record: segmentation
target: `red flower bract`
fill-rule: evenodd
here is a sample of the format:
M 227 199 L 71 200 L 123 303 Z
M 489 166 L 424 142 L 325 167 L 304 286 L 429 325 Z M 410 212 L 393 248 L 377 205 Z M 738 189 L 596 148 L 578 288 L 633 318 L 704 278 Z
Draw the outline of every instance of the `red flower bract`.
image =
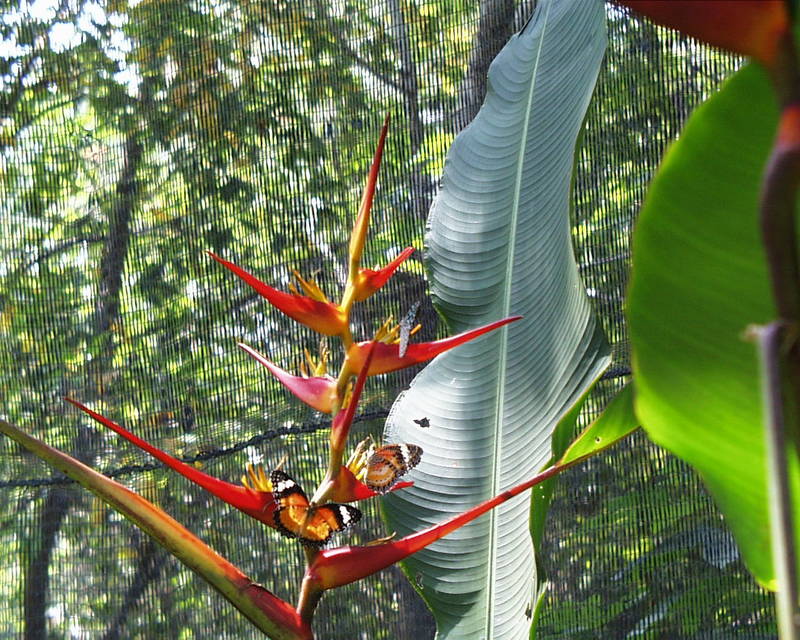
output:
M 361 301 L 365 300 L 378 290 L 385 285 L 385 284 L 398 268 L 415 250 L 413 247 L 408 247 L 401 252 L 397 257 L 381 269 L 377 270 L 367 269 L 363 268 L 359 270 L 358 279 L 356 286 L 355 301 Z
M 243 343 L 239 343 L 238 346 L 265 367 L 290 391 L 298 398 L 311 407 L 320 412 L 330 414 L 333 409 L 334 402 L 336 398 L 336 380 L 329 376 L 320 376 L 307 378 L 290 374 L 273 363 L 260 353 Z
M 553 476 L 576 463 L 577 460 L 566 464 L 553 466 L 533 478 L 441 523 L 395 541 L 369 546 L 345 546 L 321 551 L 307 569 L 306 578 L 318 590 L 330 589 L 348 584 L 384 569 L 418 551 L 461 527 L 502 503 Z
M 335 484 L 335 487 L 330 496 L 331 500 L 337 502 L 350 502 L 362 500 L 382 495 L 371 489 L 365 484 L 356 478 L 352 471 L 343 465 Z M 414 483 L 410 481 L 397 482 L 387 491 L 391 492 L 412 486 Z
M 304 296 L 284 292 L 271 287 L 240 267 L 208 251 L 209 255 L 248 284 L 280 311 L 317 332 L 325 335 L 336 336 L 346 332 L 348 328 L 346 315 L 333 303 L 320 301 Z
M 372 376 L 397 370 L 427 361 L 444 352 L 500 327 L 520 319 L 523 316 L 512 316 L 460 334 L 432 342 L 409 344 L 404 355 L 400 357 L 400 344 L 394 344 L 376 343 L 375 352 L 368 370 L 368 375 Z M 360 372 L 364 364 L 367 352 L 372 342 L 353 343 L 346 354 L 349 365 L 353 371 Z
M 189 465 L 173 457 L 141 439 L 114 422 L 93 411 L 72 398 L 67 397 L 66 400 L 86 413 L 95 420 L 150 454 L 166 465 L 227 503 L 269 526 L 275 528 L 273 516 L 276 506 L 272 493 L 257 491 L 223 481 L 208 475 Z

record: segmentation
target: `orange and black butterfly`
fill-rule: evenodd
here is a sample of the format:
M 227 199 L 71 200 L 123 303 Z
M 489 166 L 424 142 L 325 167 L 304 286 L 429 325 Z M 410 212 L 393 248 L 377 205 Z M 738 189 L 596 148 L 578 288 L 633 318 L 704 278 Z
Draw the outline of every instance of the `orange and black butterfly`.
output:
M 390 489 L 400 477 L 418 464 L 423 453 L 421 447 L 411 444 L 390 444 L 378 448 L 369 459 L 367 465 L 367 472 L 364 482 L 371 489 L 379 493 L 384 493 Z
M 316 506 L 311 506 L 305 492 L 288 474 L 280 470 L 273 470 L 270 477 L 275 501 L 278 507 L 274 514 L 274 521 L 279 532 L 285 536 L 297 538 L 306 546 L 321 548 L 326 544 L 334 532 L 343 530 L 360 520 L 362 514 L 359 509 L 345 504 L 332 503 Z

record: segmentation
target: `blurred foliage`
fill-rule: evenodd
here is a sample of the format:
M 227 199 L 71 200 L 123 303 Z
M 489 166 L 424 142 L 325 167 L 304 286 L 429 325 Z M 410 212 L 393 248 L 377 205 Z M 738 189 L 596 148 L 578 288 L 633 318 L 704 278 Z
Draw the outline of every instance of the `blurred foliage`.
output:
M 329 295 L 342 284 L 345 245 L 379 127 L 387 111 L 393 119 L 364 263 L 379 263 L 409 243 L 420 249 L 425 216 L 449 145 L 476 93 L 474 77 L 530 11 L 507 0 L 434 0 L 223 2 L 45 0 L 0 0 L 0 382 L 3 417 L 102 470 L 150 461 L 115 437 L 91 427 L 60 399 L 70 393 L 173 454 L 192 456 L 225 448 L 273 428 L 318 422 L 234 346 L 244 339 L 286 368 L 294 368 L 302 346 L 317 347 L 201 254 L 210 248 L 282 287 L 295 267 L 306 276 L 337 260 L 342 267 L 317 274 Z M 0 550 L 0 637 L 20 637 L 37 616 L 51 638 L 206 638 L 251 638 L 249 623 L 87 493 L 71 488 L 7 486 L 14 481 L 49 478 L 51 472 L 4 440 L 0 441 Z M 726 566 L 726 583 L 679 534 L 718 524 L 714 510 L 700 498 L 685 505 L 686 471 L 658 480 L 658 465 L 645 479 L 608 463 L 602 484 L 579 475 L 573 484 L 559 483 L 548 541 L 548 572 L 570 593 L 554 592 L 542 617 L 542 637 L 569 638 L 578 626 L 588 638 L 618 613 L 641 621 L 656 610 L 636 608 L 647 580 L 696 561 L 665 601 L 662 589 L 651 596 L 670 607 L 658 624 L 678 637 L 711 637 L 693 629 L 727 628 L 731 620 L 716 607 L 727 597 L 738 620 L 763 620 L 766 605 L 737 561 Z M 691 105 L 716 86 L 737 62 L 609 10 L 610 49 L 577 162 L 574 239 L 587 284 L 623 368 L 627 361 L 621 314 L 630 227 L 654 165 Z M 285 598 L 296 592 L 301 550 L 214 502 L 173 474 L 158 470 L 123 477 L 248 573 Z M 389 572 L 326 599 L 318 619 L 331 621 L 322 638 L 431 638 L 430 620 L 400 574 Z M 273 465 L 288 452 L 292 474 L 307 483 L 320 479 L 324 432 L 278 437 L 265 446 L 203 462 L 206 472 L 237 479 L 249 458 Z M 366 336 L 386 313 L 401 314 L 425 293 L 417 254 L 358 319 Z M 414 372 L 371 385 L 365 408 L 385 407 Z M 592 503 L 593 515 L 572 520 L 575 505 L 558 501 L 564 491 Z M 422 303 L 423 338 L 436 333 L 436 317 L 429 302 Z M 636 493 L 662 486 L 659 500 L 637 508 Z M 635 468 L 657 454 L 647 450 L 624 464 Z M 587 588 L 617 576 L 618 588 Z M 659 543 L 664 527 L 677 543 Z M 381 527 L 375 511 L 363 522 Z M 376 421 L 360 427 L 379 434 Z M 616 498 L 605 504 L 609 484 Z

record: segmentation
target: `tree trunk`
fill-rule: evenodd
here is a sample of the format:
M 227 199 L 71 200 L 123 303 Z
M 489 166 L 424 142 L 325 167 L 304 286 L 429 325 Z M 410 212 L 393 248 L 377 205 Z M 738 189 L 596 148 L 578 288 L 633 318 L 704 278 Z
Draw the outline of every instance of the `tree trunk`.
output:
M 27 540 L 26 575 L 24 586 L 24 640 L 43 640 L 47 637 L 46 628 L 46 618 L 47 594 L 49 583 L 49 567 L 53 549 L 63 520 L 69 509 L 71 501 L 69 491 L 61 487 L 51 487 L 47 491 L 38 515 L 39 527 L 36 538 Z
M 464 78 L 462 82 L 460 106 L 454 119 L 455 131 L 459 131 L 469 124 L 478 112 L 486 96 L 488 70 L 491 63 L 513 33 L 514 29 L 516 0 L 482 0 L 480 4 L 479 26 L 475 37 L 473 52 Z

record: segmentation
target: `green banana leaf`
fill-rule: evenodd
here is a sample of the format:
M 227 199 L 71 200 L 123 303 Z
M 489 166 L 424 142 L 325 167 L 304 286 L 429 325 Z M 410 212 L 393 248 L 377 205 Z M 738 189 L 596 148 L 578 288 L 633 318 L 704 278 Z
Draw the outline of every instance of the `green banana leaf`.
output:
M 738 71 L 720 90 L 693 114 L 653 180 L 634 237 L 632 278 L 628 302 L 628 318 L 633 349 L 637 415 L 651 438 L 695 466 L 727 519 L 748 567 L 763 586 L 775 589 L 775 577 L 771 561 L 765 444 L 757 346 L 744 337 L 749 324 L 765 324 L 776 317 L 758 222 L 761 183 L 778 124 L 778 107 L 766 73 L 755 65 Z
M 385 498 L 385 513 L 390 529 L 402 535 L 440 521 L 533 476 L 551 456 L 550 435 L 556 423 L 608 365 L 608 346 L 596 323 L 574 260 L 569 226 L 570 192 L 575 146 L 605 49 L 605 11 L 600 0 L 541 0 L 527 26 L 507 44 L 490 67 L 488 96 L 476 120 L 456 138 L 446 160 L 442 187 L 431 212 L 427 240 L 429 274 L 434 301 L 453 333 L 513 314 L 525 315 L 525 319 L 437 358 L 415 380 L 410 389 L 398 399 L 387 422 L 385 441 L 417 443 L 425 452 L 413 476 L 416 486 Z M 534 555 L 528 524 L 530 500 L 513 500 L 412 557 L 403 566 L 436 617 L 439 639 L 527 639 L 537 598 Z M 428 416 L 428 429 L 412 421 Z

